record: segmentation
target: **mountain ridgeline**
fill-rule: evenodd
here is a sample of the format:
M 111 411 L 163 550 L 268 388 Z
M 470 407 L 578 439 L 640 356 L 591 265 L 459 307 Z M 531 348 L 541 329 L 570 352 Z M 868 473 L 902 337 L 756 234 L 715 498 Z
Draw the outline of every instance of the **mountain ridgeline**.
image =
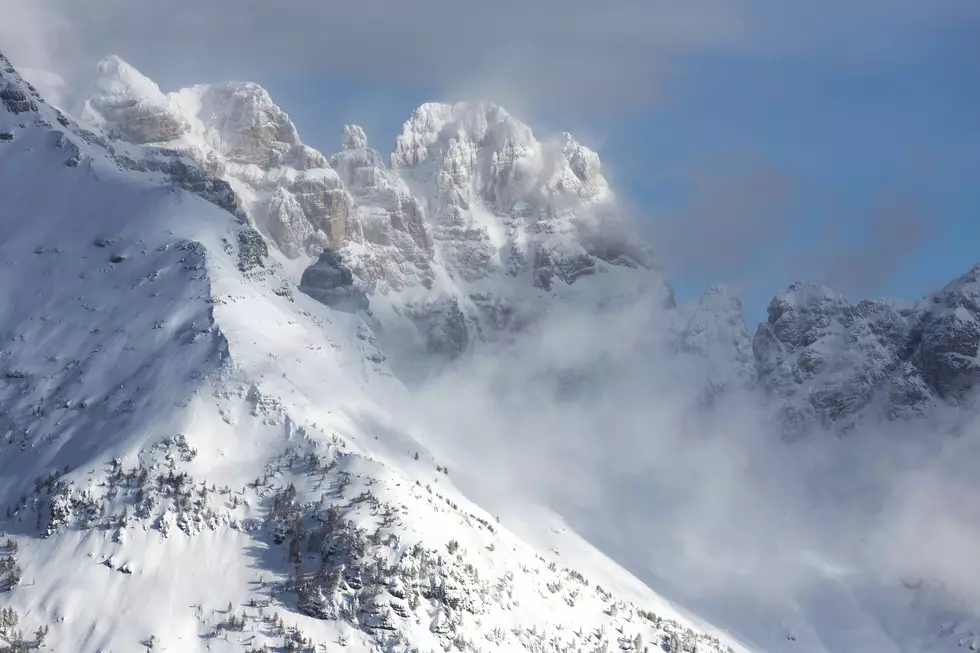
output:
M 639 237 L 604 178 L 599 157 L 566 132 L 539 142 L 529 128 L 498 106 L 486 103 L 424 104 L 407 119 L 387 159 L 370 146 L 362 127 L 344 126 L 338 152 L 328 157 L 301 142 L 296 127 L 260 86 L 244 82 L 201 85 L 166 94 L 125 62 L 113 57 L 100 62 L 98 74 L 74 113 L 116 138 L 178 150 L 234 189 L 243 213 L 289 265 L 300 265 L 299 289 L 329 306 L 362 314 L 374 328 L 396 369 L 403 357 L 417 367 L 418 358 L 403 351 L 451 359 L 528 327 L 556 299 L 598 308 L 611 296 L 657 296 L 657 304 L 675 312 L 672 329 L 678 349 L 707 356 L 716 370 L 709 382 L 709 397 L 733 387 L 760 389 L 775 401 L 785 433 L 793 437 L 815 426 L 847 431 L 864 418 L 910 419 L 928 414 L 935 406 L 958 403 L 977 382 L 980 365 L 980 266 L 918 303 L 871 299 L 852 304 L 839 294 L 818 285 L 798 283 L 772 299 L 767 320 L 750 340 L 739 302 L 723 288 L 711 288 L 700 301 L 679 308 L 648 244 Z

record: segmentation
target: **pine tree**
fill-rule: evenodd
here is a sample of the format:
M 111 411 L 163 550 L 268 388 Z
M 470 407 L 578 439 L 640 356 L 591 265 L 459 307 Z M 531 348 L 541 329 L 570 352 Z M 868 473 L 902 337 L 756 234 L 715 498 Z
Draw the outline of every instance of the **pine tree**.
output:
M 35 635 L 35 648 L 41 648 L 44 644 L 45 639 L 48 633 L 48 625 L 42 625 L 36 630 Z

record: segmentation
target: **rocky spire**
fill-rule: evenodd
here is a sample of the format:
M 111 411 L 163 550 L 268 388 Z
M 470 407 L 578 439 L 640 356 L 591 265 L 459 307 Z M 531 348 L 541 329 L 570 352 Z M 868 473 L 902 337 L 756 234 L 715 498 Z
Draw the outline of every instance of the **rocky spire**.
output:
M 340 145 L 340 150 L 361 149 L 366 148 L 368 144 L 367 138 L 362 126 L 347 124 L 343 128 Z

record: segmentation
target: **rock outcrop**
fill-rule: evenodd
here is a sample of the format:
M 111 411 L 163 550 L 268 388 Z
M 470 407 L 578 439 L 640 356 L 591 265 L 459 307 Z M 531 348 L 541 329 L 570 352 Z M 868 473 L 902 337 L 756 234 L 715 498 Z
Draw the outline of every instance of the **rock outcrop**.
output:
M 290 259 L 305 254 L 315 257 L 324 247 L 342 242 L 347 235 L 351 201 L 324 156 L 301 142 L 292 121 L 261 86 L 252 83 L 232 82 L 200 85 L 165 94 L 153 82 L 116 56 L 100 61 L 96 75 L 75 113 L 85 122 L 104 131 L 112 138 L 143 145 L 161 146 L 188 156 L 207 172 L 226 181 L 240 199 L 241 212 Z
M 854 305 L 826 287 L 796 283 L 770 303 L 767 322 L 759 327 L 753 342 L 761 385 L 784 402 L 782 409 L 784 421 L 788 429 L 796 431 L 815 421 L 823 425 L 848 428 L 867 410 L 895 419 L 907 419 L 923 414 L 939 402 L 958 402 L 980 379 L 980 265 L 917 303 L 868 299 Z
M 352 312 L 368 309 L 368 300 L 364 292 L 355 286 L 353 273 L 336 251 L 327 249 L 322 252 L 316 263 L 306 268 L 302 276 L 299 289 L 324 304 L 343 311 Z

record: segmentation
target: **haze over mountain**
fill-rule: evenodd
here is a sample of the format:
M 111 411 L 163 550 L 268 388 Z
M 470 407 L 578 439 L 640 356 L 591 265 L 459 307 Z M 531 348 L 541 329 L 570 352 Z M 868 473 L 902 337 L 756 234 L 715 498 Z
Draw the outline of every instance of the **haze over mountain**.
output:
M 44 640 L 56 650 L 255 650 L 267 646 L 365 650 L 650 650 L 949 651 L 980 646 L 977 500 L 972 491 L 978 443 L 975 410 L 980 334 L 980 266 L 918 303 L 866 300 L 854 305 L 822 286 L 797 283 L 772 301 L 768 320 L 750 337 L 738 298 L 716 286 L 695 302 L 676 305 L 670 284 L 605 178 L 599 157 L 568 134 L 540 140 L 529 127 L 494 103 L 425 104 L 409 116 L 386 158 L 357 125 L 347 125 L 329 157 L 304 144 L 292 122 L 261 86 L 233 81 L 165 92 L 118 57 L 109 57 L 67 115 L 51 106 L 3 59 L 0 123 L 1 251 L 12 276 L 2 284 L 2 495 L 7 505 L 9 599 L 27 632 L 48 625 Z

